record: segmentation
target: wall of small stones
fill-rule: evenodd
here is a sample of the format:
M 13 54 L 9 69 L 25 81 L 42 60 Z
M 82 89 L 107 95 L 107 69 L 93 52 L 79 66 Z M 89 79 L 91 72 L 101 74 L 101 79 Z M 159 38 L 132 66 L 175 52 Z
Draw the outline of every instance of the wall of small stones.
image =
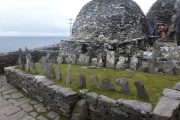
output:
M 32 56 L 34 62 L 38 62 L 42 57 L 43 56 L 47 56 L 45 55 L 49 52 L 51 53 L 50 57 L 51 61 L 56 62 L 59 52 L 59 45 L 57 44 L 58 45 L 54 45 L 45 47 L 39 48 L 32 50 L 30 50 L 30 52 Z M 0 54 L 0 74 L 4 72 L 4 67 L 12 66 L 16 65 L 19 57 L 19 53 L 17 50 L 16 52 L 4 53 Z M 24 56 L 25 58 L 25 52 L 23 52 Z
M 45 102 L 53 109 L 62 114 L 66 116 L 71 117 L 71 120 L 88 120 L 86 119 L 93 120 L 119 120 L 120 118 L 124 120 L 160 120 L 158 119 L 165 120 L 179 120 L 180 106 L 180 83 L 176 84 L 173 89 L 165 89 L 163 92 L 163 96 L 152 113 L 152 105 L 148 103 L 140 102 L 136 100 L 129 100 L 121 99 L 115 100 L 110 98 L 103 95 L 98 95 L 97 93 L 91 92 L 87 90 L 82 90 L 78 93 L 73 91 L 69 88 L 63 88 L 65 87 L 55 85 L 53 82 L 47 79 L 43 76 L 36 76 L 22 72 L 21 70 L 15 69 L 15 67 L 8 67 L 4 70 L 6 70 L 6 76 L 7 82 L 20 89 L 21 89 L 34 98 Z
M 24 91 L 29 95 L 34 98 L 47 103 L 51 108 L 64 115 L 69 117 L 71 114 L 74 107 L 76 103 L 79 99 L 79 94 L 76 92 L 72 91 L 72 89 L 68 88 L 63 88 L 65 87 L 55 85 L 53 82 L 45 78 L 45 76 L 36 76 L 22 72 L 21 70 L 16 69 L 13 67 L 8 67 L 10 68 L 5 68 L 7 82 L 16 87 L 23 90 Z

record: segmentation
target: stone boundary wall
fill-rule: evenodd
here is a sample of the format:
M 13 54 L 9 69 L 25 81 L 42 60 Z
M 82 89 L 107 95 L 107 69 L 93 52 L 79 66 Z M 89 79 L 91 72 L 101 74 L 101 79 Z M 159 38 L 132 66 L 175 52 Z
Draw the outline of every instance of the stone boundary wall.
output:
M 70 118 L 72 116 L 71 120 L 87 120 L 80 118 L 84 115 L 86 115 L 84 109 L 89 109 L 87 110 L 88 120 L 117 120 L 121 119 L 126 120 L 179 120 L 180 116 L 180 83 L 177 83 L 173 89 L 165 89 L 163 92 L 163 96 L 152 113 L 152 105 L 148 103 L 140 102 L 136 100 L 129 100 L 121 99 L 115 100 L 110 98 L 103 95 L 99 95 L 94 92 L 88 92 L 88 90 L 82 90 L 78 93 L 69 88 L 63 88 L 65 87 L 55 85 L 52 81 L 48 80 L 45 76 L 41 76 L 33 75 L 25 73 L 18 69 L 15 69 L 15 67 L 5 67 L 7 82 L 18 88 L 23 90 L 29 95 L 34 98 L 47 103 L 51 108 L 64 115 Z M 82 106 L 85 105 L 87 106 L 87 108 Z M 84 101 L 86 104 L 83 104 Z
M 59 44 L 55 44 L 57 45 L 53 45 L 39 48 L 31 50 L 30 49 L 31 56 L 32 54 L 33 60 L 34 62 L 38 62 L 40 60 L 42 56 L 46 56 L 46 55 L 49 51 L 51 54 L 50 58 L 54 60 L 51 61 L 55 61 L 56 63 L 59 52 Z M 17 51 L 13 52 L 0 54 L 0 74 L 4 72 L 4 67 L 12 66 L 16 65 L 19 57 L 19 52 Z M 25 51 L 23 54 L 25 55 Z
M 79 94 L 76 92 L 72 91 L 72 89 L 68 88 L 63 88 L 65 87 L 55 85 L 53 82 L 45 78 L 45 76 L 36 76 L 22 72 L 21 70 L 16 69 L 13 67 L 7 67 L 9 68 L 5 68 L 6 74 L 6 78 L 8 83 L 9 83 L 17 88 L 21 89 L 24 91 L 33 98 L 37 99 L 43 102 L 45 102 L 53 109 L 62 114 L 66 116 L 70 116 L 74 107 L 76 103 L 79 99 Z

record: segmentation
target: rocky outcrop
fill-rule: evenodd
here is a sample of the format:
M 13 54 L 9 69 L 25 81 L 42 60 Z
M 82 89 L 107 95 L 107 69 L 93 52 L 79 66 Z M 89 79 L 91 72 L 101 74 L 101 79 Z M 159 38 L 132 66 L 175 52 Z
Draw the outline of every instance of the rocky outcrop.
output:
M 145 16 L 141 9 L 134 1 L 130 0 L 92 0 L 84 6 L 77 17 L 75 22 L 73 26 L 72 33 L 73 40 L 81 40 L 93 42 L 94 41 L 119 42 L 122 42 L 137 38 L 142 38 L 146 37 L 147 33 L 147 21 Z
M 174 13 L 174 5 L 176 0 L 157 0 L 150 9 L 148 13 L 147 12 L 147 17 L 148 21 L 151 21 L 155 23 L 159 23 L 159 22 L 167 24 L 171 23 L 171 18 Z

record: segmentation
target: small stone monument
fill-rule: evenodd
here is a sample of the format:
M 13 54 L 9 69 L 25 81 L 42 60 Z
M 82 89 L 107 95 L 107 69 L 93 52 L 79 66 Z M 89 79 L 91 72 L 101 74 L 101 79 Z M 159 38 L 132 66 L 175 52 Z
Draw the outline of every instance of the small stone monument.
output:
M 58 65 L 57 74 L 56 75 L 56 79 L 60 81 L 62 80 L 62 74 L 61 69 L 61 65 L 62 64 Z
M 34 63 L 31 55 L 29 51 L 26 55 L 26 70 L 32 73 L 32 74 L 36 74 L 36 71 Z M 28 49 L 26 51 L 29 49 L 25 48 Z
M 101 89 L 101 84 L 100 84 L 97 76 L 95 75 L 93 76 L 92 77 L 92 81 L 94 85 L 97 89 Z
M 104 79 L 104 81 L 102 83 L 102 88 L 108 91 L 115 91 L 115 87 L 113 83 L 112 83 L 110 78 L 108 78 Z
M 69 64 L 68 67 L 66 79 L 66 84 L 69 85 L 71 84 L 71 73 L 72 69 L 71 71 L 72 67 L 71 69 L 71 64 Z
M 47 63 L 47 67 L 45 68 L 48 69 L 44 71 L 46 71 L 46 74 L 49 78 L 54 79 L 55 78 L 55 74 L 53 66 L 53 64 L 49 63 Z
M 144 84 L 140 81 L 136 81 L 135 84 L 137 91 L 137 96 L 141 98 L 148 99 L 149 99 L 149 97 L 145 89 Z
M 19 48 L 19 53 L 18 66 L 19 68 L 24 70 L 25 68 L 25 62 L 23 58 L 23 52 L 21 48 Z
M 86 78 L 84 74 L 80 73 L 79 76 L 78 81 L 78 85 L 80 89 L 85 89 L 86 87 Z
M 121 92 L 126 95 L 131 95 L 131 94 L 128 81 L 126 78 L 120 78 L 116 80 L 116 84 L 120 85 L 121 89 Z

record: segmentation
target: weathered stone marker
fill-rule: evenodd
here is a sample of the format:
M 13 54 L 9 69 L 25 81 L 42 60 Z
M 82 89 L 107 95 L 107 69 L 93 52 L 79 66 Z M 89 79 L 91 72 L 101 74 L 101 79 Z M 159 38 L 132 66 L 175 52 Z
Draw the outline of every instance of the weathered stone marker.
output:
M 58 65 L 57 74 L 56 75 L 56 79 L 60 81 L 62 80 L 62 73 L 61 69 L 61 65 L 62 64 Z
M 115 87 L 113 83 L 112 83 L 110 78 L 105 78 L 103 82 L 102 81 L 102 85 L 103 89 L 110 91 L 115 91 Z
M 72 80 L 71 75 L 71 70 L 72 72 L 71 64 L 69 64 L 68 67 L 66 79 L 66 84 L 69 85 L 71 84 L 71 78 Z
M 73 111 L 73 113 L 71 119 L 72 120 L 87 120 L 88 116 L 88 105 L 86 101 L 87 100 L 82 99 L 78 101 Z
M 120 78 L 116 80 L 116 84 L 120 85 L 121 89 L 121 92 L 126 95 L 131 95 L 130 89 L 129 86 L 128 80 L 124 78 Z
M 86 88 L 86 78 L 84 74 L 80 73 L 79 76 L 78 81 L 78 85 L 80 89 L 82 89 Z
M 27 51 L 26 58 L 26 70 L 32 73 L 32 74 L 36 74 L 36 71 L 34 63 L 31 55 L 27 48 L 26 49 L 26 53 Z
M 46 70 L 46 74 L 49 78 L 54 79 L 55 78 L 55 74 L 53 66 L 54 65 L 50 63 L 46 63 L 47 66 L 45 72 Z
M 92 81 L 94 85 L 97 89 L 101 89 L 102 88 L 101 84 L 100 84 L 97 76 L 95 75 L 93 76 L 92 77 Z
M 135 84 L 137 91 L 137 96 L 141 98 L 148 99 L 149 99 L 149 97 L 145 89 L 144 84 L 140 81 L 136 81 Z
M 25 68 L 25 60 L 23 58 L 23 52 L 21 48 L 19 48 L 19 53 L 18 66 L 19 68 L 24 70 Z

